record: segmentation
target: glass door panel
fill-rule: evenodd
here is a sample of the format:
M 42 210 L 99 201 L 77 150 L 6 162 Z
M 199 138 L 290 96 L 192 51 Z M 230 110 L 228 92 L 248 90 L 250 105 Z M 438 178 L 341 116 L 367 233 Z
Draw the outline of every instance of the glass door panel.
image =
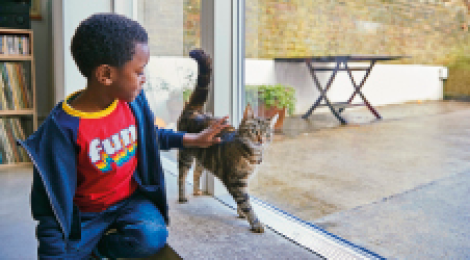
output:
M 464 159 L 450 151 L 464 151 L 448 142 L 441 142 L 445 135 L 442 115 L 457 110 L 457 106 L 442 102 L 443 78 L 447 78 L 447 71 L 441 64 L 451 64 L 455 81 L 445 83 L 448 93 L 459 96 L 458 82 L 463 74 L 464 54 L 468 48 L 468 9 L 464 4 L 445 1 L 363 1 L 259 0 L 246 0 L 245 15 L 245 104 L 250 104 L 259 116 L 270 117 L 275 109 L 280 117 L 272 143 L 266 148 L 263 162 L 249 184 L 250 194 L 286 212 L 386 257 L 397 258 L 413 258 L 412 254 L 402 254 L 405 249 L 410 251 L 419 246 L 419 232 L 426 233 L 429 228 L 425 223 L 439 220 L 430 204 L 431 198 L 412 200 L 410 196 L 423 186 L 450 175 L 449 168 L 458 167 L 460 172 L 468 167 Z M 379 121 L 366 106 L 351 106 L 364 104 L 361 97 L 353 95 L 355 89 L 350 76 L 358 86 L 367 73 L 363 68 L 370 64 L 363 62 L 348 62 L 349 67 L 359 68 L 348 75 L 344 62 L 325 96 L 333 103 L 349 101 L 346 108 L 333 107 L 347 122 L 341 125 L 323 98 L 311 115 L 305 115 L 322 94 L 317 85 L 325 88 L 333 72 L 326 69 L 335 67 L 338 63 L 309 63 L 315 68 L 321 68 L 325 71 L 315 71 L 315 80 L 306 62 L 308 57 L 315 56 L 323 59 L 349 55 L 407 56 L 391 62 L 377 61 L 361 91 L 382 117 Z M 464 124 L 455 124 L 451 135 L 466 132 Z M 428 97 L 431 101 L 423 101 L 425 93 L 435 86 L 436 96 Z M 300 61 L 285 58 L 302 58 Z
M 200 0 L 137 0 L 137 19 L 148 32 L 151 57 L 146 69 L 147 82 L 144 87 L 150 106 L 156 117 L 156 124 L 164 128 L 176 130 L 176 122 L 183 108 L 183 98 L 193 89 L 197 75 L 197 65 L 188 55 L 189 51 L 200 46 Z M 163 152 L 163 156 L 175 161 L 177 151 Z

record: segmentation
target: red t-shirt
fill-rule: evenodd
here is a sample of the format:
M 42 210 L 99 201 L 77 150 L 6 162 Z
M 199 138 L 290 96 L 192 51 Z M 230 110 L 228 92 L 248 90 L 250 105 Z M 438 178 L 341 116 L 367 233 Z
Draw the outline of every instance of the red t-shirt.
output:
M 101 212 L 117 202 L 129 197 L 137 188 L 137 184 L 132 177 L 137 165 L 137 136 L 135 119 L 131 110 L 126 102 L 117 100 L 102 112 L 86 113 L 75 110 L 65 101 L 62 106 L 65 115 L 59 116 L 60 124 L 66 127 L 76 143 L 78 152 L 77 165 L 77 187 L 74 202 L 82 212 Z M 76 93 L 69 96 L 67 100 L 77 95 Z

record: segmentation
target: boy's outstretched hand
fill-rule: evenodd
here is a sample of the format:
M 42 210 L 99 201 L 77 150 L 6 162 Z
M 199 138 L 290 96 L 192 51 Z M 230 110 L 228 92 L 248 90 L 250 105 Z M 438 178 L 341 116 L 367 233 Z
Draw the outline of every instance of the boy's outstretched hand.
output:
M 221 139 L 215 136 L 230 125 L 226 124 L 225 123 L 229 116 L 226 116 L 221 119 L 217 121 L 204 130 L 198 134 L 186 133 L 183 138 L 183 145 L 189 147 L 193 146 L 194 147 L 206 148 L 214 144 L 220 143 Z

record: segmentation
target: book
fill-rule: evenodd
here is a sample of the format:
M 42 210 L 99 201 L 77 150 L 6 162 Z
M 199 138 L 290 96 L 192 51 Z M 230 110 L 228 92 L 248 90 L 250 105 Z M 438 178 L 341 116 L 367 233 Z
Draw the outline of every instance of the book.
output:
M 18 36 L 14 35 L 16 36 L 13 36 L 14 52 L 13 54 L 18 55 L 19 53 L 19 40 Z
M 0 118 L 0 142 L 5 152 L 6 158 L 6 163 L 10 163 L 14 162 L 14 158 L 13 153 L 10 146 L 8 138 L 6 132 L 7 132 L 4 123 L 4 119 L 2 118 Z
M 13 94 L 9 85 L 8 74 L 7 76 L 4 64 L 5 63 L 0 63 L 0 73 L 2 76 L 2 81 L 3 79 L 5 98 L 6 96 L 8 108 L 12 110 L 16 109 L 15 106 L 15 104 L 13 100 Z
M 18 118 L 9 118 L 7 120 L 11 129 L 13 135 L 14 141 L 12 145 L 18 152 L 20 160 L 18 161 L 22 162 L 26 162 L 28 157 L 25 150 L 21 147 L 17 145 L 16 140 L 21 139 L 19 140 L 24 140 L 25 138 L 24 133 L 21 126 L 20 119 Z
M 28 55 L 30 54 L 30 41 L 29 37 L 25 36 L 23 36 L 25 40 L 25 54 Z
M 15 66 L 17 77 L 18 79 L 24 105 L 24 108 L 31 108 L 32 106 L 31 96 L 30 93 L 28 85 L 30 84 L 26 81 L 25 72 L 23 68 L 25 64 L 20 63 L 16 63 Z
M 0 76 L 0 110 L 4 110 L 8 109 L 7 104 L 6 98 L 4 92 L 3 81 Z
M 0 137 L 0 164 L 6 164 L 7 162 L 7 160 L 5 148 L 2 142 L 2 140 Z
M 7 42 L 7 54 L 14 54 L 14 43 L 13 36 L 9 35 L 7 35 L 6 44 Z
M 4 135 L 5 133 L 3 130 L 1 122 L 0 123 L 0 152 L 1 160 L 0 164 L 6 164 L 9 162 L 9 158 L 7 154 L 7 150 L 6 143 L 4 139 Z
M 23 38 L 21 37 L 17 37 L 18 39 L 18 53 L 22 55 L 24 54 L 23 49 Z
M 4 110 L 8 110 L 9 108 L 9 101 L 7 100 L 6 91 L 3 80 L 2 74 L 0 72 L 0 95 L 1 109 Z
M 10 63 L 7 62 L 3 63 L 4 78 L 7 84 L 6 85 L 9 90 L 11 93 L 11 102 L 13 102 L 13 106 L 15 110 L 21 109 L 21 106 L 18 99 L 18 94 L 16 90 L 16 86 L 14 81 L 13 76 L 11 73 L 10 67 Z
M 12 150 L 14 158 L 14 161 L 12 162 L 21 162 L 20 155 L 17 147 L 15 138 L 13 134 L 13 130 L 8 119 L 5 119 L 4 122 L 7 137 L 9 141 L 9 145 L 11 150 Z
M 15 123 L 18 134 L 17 139 L 23 140 L 23 142 L 26 138 L 26 136 L 22 126 L 19 118 L 14 118 L 14 123 Z M 23 162 L 28 162 L 30 161 L 29 156 L 24 148 L 18 146 L 23 156 Z
M 33 93 L 31 77 L 31 63 L 29 62 L 23 62 L 22 64 L 21 62 L 20 72 L 23 82 L 25 82 L 26 92 L 29 102 L 28 101 L 29 106 L 27 107 L 32 108 L 33 108 L 34 104 L 33 103 Z
M 22 109 L 26 107 L 23 100 L 21 90 L 21 86 L 19 80 L 18 74 L 15 68 L 15 67 L 17 63 L 11 62 L 10 62 L 5 65 L 7 65 L 7 69 L 9 73 L 11 82 L 12 83 L 12 87 L 14 91 L 16 99 L 18 103 L 18 108 Z

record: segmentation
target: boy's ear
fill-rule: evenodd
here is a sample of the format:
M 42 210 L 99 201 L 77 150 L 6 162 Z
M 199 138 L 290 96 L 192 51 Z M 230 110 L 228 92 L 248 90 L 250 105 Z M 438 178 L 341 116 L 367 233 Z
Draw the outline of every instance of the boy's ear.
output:
M 112 84 L 114 80 L 115 72 L 115 68 L 111 67 L 111 66 L 106 64 L 102 64 L 96 68 L 94 73 L 97 80 L 99 82 L 104 85 L 108 86 Z

